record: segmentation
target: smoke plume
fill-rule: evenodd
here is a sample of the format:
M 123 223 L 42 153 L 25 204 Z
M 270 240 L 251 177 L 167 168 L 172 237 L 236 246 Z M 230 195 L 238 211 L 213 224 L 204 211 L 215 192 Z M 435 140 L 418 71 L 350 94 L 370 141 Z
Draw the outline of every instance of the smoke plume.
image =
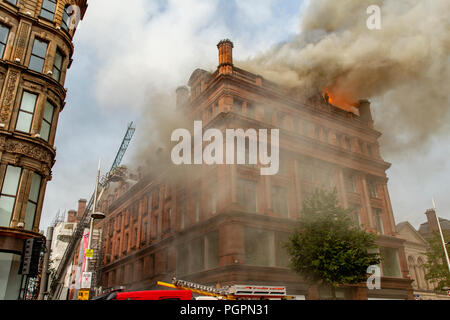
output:
M 240 63 L 240 67 L 261 75 L 270 80 L 293 89 L 305 97 L 315 94 L 317 90 L 327 90 L 337 97 L 356 102 L 361 99 L 369 99 L 372 103 L 376 128 L 385 134 L 382 144 L 384 153 L 390 156 L 398 155 L 398 151 L 421 151 L 435 134 L 448 131 L 450 67 L 450 31 L 448 15 L 450 11 L 450 2 L 446 0 L 338 0 L 315 0 L 309 2 L 302 13 L 300 34 L 292 40 L 284 43 L 264 53 Z M 378 5 L 381 9 L 381 29 L 370 30 L 366 24 L 370 16 L 367 12 L 367 8 L 372 5 Z

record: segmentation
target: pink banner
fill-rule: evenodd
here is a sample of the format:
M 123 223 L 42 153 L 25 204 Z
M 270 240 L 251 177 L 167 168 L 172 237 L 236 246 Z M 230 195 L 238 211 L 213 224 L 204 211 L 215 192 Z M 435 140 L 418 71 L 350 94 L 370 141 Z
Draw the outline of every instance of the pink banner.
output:
M 79 279 L 80 284 L 82 281 L 82 276 L 85 269 L 86 259 L 86 250 L 88 247 L 89 237 L 89 233 L 88 233 L 83 236 L 83 252 L 82 250 L 83 257 L 81 271 Z

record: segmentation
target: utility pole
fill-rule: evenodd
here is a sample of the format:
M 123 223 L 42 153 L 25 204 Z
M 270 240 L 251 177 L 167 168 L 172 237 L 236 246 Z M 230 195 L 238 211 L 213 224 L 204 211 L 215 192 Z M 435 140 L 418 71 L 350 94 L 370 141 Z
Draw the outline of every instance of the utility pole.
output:
M 100 196 L 98 196 L 98 189 L 100 181 L 101 161 L 100 159 L 98 165 L 98 170 L 96 180 L 96 182 L 92 206 L 93 208 L 90 218 L 90 226 L 88 236 L 88 244 L 87 249 L 85 253 L 86 259 L 85 269 L 82 275 L 82 277 L 90 275 L 90 280 L 86 286 L 82 288 L 88 295 L 88 300 L 92 289 L 92 277 L 93 273 L 94 272 L 90 271 L 89 265 L 90 261 L 93 257 L 93 253 L 91 248 L 92 244 L 93 233 L 94 227 L 94 220 L 98 220 L 106 218 L 104 214 L 96 211 L 98 201 L 102 194 L 103 194 L 104 188 L 102 188 Z M 87 257 L 87 251 L 91 252 L 90 253 L 90 257 Z
M 44 296 L 49 293 L 48 292 L 48 283 L 49 271 L 48 273 L 49 267 L 49 263 L 51 251 L 51 247 L 53 235 L 54 228 L 55 227 L 51 226 L 47 228 L 46 245 L 46 250 L 45 252 L 43 266 L 42 275 L 38 300 L 44 300 Z
M 98 197 L 97 199 L 98 192 L 98 188 L 100 177 L 101 163 L 101 159 L 99 159 L 97 176 L 96 178 L 96 182 L 94 195 L 93 208 L 92 213 L 95 214 L 97 205 L 97 203 Z M 88 242 L 88 248 L 86 249 L 90 250 L 91 248 L 92 241 L 93 235 L 92 236 L 93 231 L 94 219 L 91 214 L 90 221 L 89 235 Z M 86 264 L 85 272 L 88 272 L 89 267 L 89 263 L 87 261 Z
M 436 217 L 439 230 L 441 239 L 442 240 L 442 244 L 446 258 L 446 260 L 449 271 L 450 273 L 450 262 L 449 255 L 447 250 L 445 241 L 440 223 L 438 214 L 437 214 L 435 202 L 433 197 L 432 201 L 433 205 L 433 208 L 436 214 Z

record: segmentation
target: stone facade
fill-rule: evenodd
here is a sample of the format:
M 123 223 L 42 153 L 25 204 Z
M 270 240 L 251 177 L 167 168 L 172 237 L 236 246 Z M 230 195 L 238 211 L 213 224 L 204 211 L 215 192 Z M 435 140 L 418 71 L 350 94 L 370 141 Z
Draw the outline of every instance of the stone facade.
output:
M 282 244 L 293 230 L 301 209 L 302 199 L 316 187 L 337 188 L 340 202 L 345 207 L 355 209 L 355 218 L 366 231 L 379 234 L 378 242 L 386 258 L 382 265 L 382 290 L 367 291 L 365 284 L 342 288 L 337 296 L 356 299 L 381 298 L 412 299 L 412 289 L 404 249 L 404 242 L 397 232 L 387 186 L 386 170 L 391 166 L 380 157 L 378 140 L 380 133 L 374 129 L 368 101 L 361 101 L 358 112 L 349 112 L 329 104 L 320 94 L 308 101 L 299 100 L 294 94 L 261 77 L 234 66 L 232 55 L 233 44 L 228 39 L 219 43 L 219 67 L 212 73 L 198 69 L 192 75 L 187 86 L 177 89 L 177 109 L 181 117 L 203 121 L 204 128 L 217 128 L 223 132 L 227 129 L 245 129 L 280 128 L 280 172 L 274 176 L 260 176 L 260 165 L 226 165 L 198 166 L 200 174 L 196 175 L 197 170 L 190 170 L 178 176 L 176 182 L 171 182 L 166 173 L 141 176 L 132 185 L 125 181 L 117 187 L 119 193 L 108 197 L 101 210 L 107 213 L 107 218 L 103 221 L 105 248 L 102 272 L 102 286 L 106 288 L 123 285 L 132 290 L 155 288 L 156 281 L 169 281 L 174 277 L 212 285 L 245 284 L 286 285 L 289 294 L 306 296 L 311 299 L 329 297 L 324 288 L 313 288 L 289 270 L 287 256 Z
M 32 237 L 43 237 L 39 232 L 39 226 L 44 196 L 47 183 L 52 177 L 52 168 L 55 162 L 56 149 L 54 143 L 59 115 L 64 108 L 66 93 L 64 86 L 67 69 L 71 66 L 74 49 L 72 41 L 76 28 L 70 26 L 71 17 L 83 17 L 87 7 L 87 0 L 59 0 L 55 1 L 41 0 L 2 0 L 0 4 L 0 86 L 1 90 L 0 103 L 0 180 L 1 184 L 0 209 L 0 255 L 6 260 L 0 259 L 0 263 L 16 265 L 17 255 L 21 253 L 23 240 Z M 2 291 L 7 290 L 9 284 L 0 282 L 0 297 L 10 298 L 10 295 L 2 296 Z
M 402 222 L 397 225 L 397 229 L 401 238 L 405 239 L 405 253 L 407 258 L 408 268 L 410 272 L 410 277 L 413 281 L 412 285 L 414 289 L 415 298 L 421 300 L 450 300 L 450 297 L 443 294 L 439 294 L 434 291 L 435 285 L 425 279 L 426 272 L 425 265 L 427 262 L 426 252 L 429 248 L 429 242 L 408 222 Z

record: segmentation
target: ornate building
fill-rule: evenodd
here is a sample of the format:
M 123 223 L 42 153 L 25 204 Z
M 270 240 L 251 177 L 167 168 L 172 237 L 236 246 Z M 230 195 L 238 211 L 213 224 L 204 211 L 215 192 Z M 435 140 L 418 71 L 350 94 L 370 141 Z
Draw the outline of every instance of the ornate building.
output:
M 427 218 L 427 222 L 421 224 L 419 230 L 417 230 L 408 222 L 401 222 L 396 226 L 401 238 L 406 240 L 405 244 L 404 244 L 410 276 L 413 281 L 412 285 L 414 290 L 415 299 L 422 300 L 450 300 L 450 296 L 446 296 L 443 292 L 435 292 L 436 284 L 430 281 L 426 280 L 426 270 L 425 265 L 427 262 L 427 257 L 426 253 L 429 249 L 430 246 L 428 242 L 433 235 L 439 234 L 437 222 L 436 213 L 434 209 L 430 209 L 425 212 Z M 450 229 L 449 221 L 439 217 L 443 231 Z
M 0 200 L 0 299 L 17 299 L 19 294 L 21 278 L 18 274 L 18 270 L 23 241 L 28 238 L 43 236 L 38 232 L 44 196 L 47 182 L 51 180 L 56 151 L 54 144 L 58 118 L 64 107 L 67 90 L 64 87 L 67 69 L 71 66 L 74 49 L 72 41 L 78 21 L 83 18 L 87 7 L 87 0 L 1 0 L 0 5 L 0 86 L 1 90 L 0 103 L 0 174 L 1 189 Z
M 290 295 L 303 295 L 310 299 L 327 298 L 329 294 L 326 289 L 312 287 L 288 269 L 288 257 L 282 245 L 295 227 L 304 197 L 316 187 L 337 188 L 340 202 L 343 206 L 354 209 L 354 219 L 367 231 L 377 233 L 380 250 L 383 255 L 381 289 L 369 291 L 365 284 L 342 287 L 337 294 L 342 298 L 361 299 L 394 298 L 411 299 L 413 295 L 403 245 L 405 241 L 398 236 L 388 191 L 386 170 L 391 166 L 380 157 L 378 139 L 381 134 L 374 129 L 369 101 L 361 101 L 357 110 L 350 112 L 334 106 L 319 94 L 310 101 L 302 101 L 291 92 L 259 76 L 236 67 L 232 57 L 233 43 L 227 39 L 219 43 L 219 67 L 213 72 L 197 69 L 190 78 L 187 86 L 177 89 L 177 113 L 193 121 L 202 120 L 204 129 L 215 128 L 223 132 L 227 129 L 280 129 L 280 170 L 276 176 L 260 176 L 260 165 L 225 165 L 199 166 L 201 174 L 195 175 L 196 169 L 178 175 L 176 183 L 172 183 L 165 172 L 148 176 L 139 177 L 138 182 L 126 186 L 126 181 L 118 187 L 119 194 L 104 201 L 101 209 L 108 214 L 103 222 L 105 247 L 102 272 L 102 284 L 104 288 L 123 285 L 132 290 L 155 288 L 156 281 L 170 281 L 172 277 L 213 285 L 248 284 L 285 285 Z

